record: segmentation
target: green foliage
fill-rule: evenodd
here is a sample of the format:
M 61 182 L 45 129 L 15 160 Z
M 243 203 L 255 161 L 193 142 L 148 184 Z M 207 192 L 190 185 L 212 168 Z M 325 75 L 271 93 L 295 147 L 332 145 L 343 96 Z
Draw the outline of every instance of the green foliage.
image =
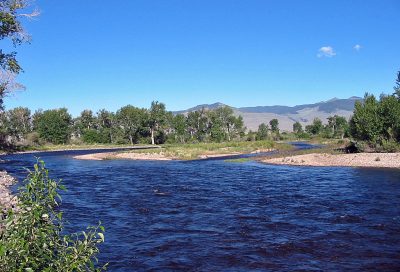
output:
M 30 171 L 24 185 L 20 190 L 17 211 L 9 211 L 7 217 L 0 223 L 5 225 L 5 229 L 0 234 L 0 271 L 8 272 L 21 271 L 104 271 L 106 267 L 94 268 L 97 263 L 96 255 L 99 251 L 98 244 L 104 242 L 104 228 L 100 225 L 93 227 L 88 227 L 86 231 L 69 235 L 63 230 L 64 226 L 63 215 L 59 208 L 61 199 L 58 193 L 59 190 L 64 189 L 60 182 L 50 178 L 43 162 L 40 162 L 34 165 L 34 170 Z
M 259 125 L 257 134 L 256 135 L 256 140 L 267 140 L 268 138 L 268 125 L 267 125 L 264 123 L 263 123 Z
M 99 143 L 103 143 L 103 141 L 101 133 L 96 130 L 92 129 L 87 129 L 82 132 L 83 136 L 82 138 L 84 143 L 90 143 L 88 144 Z
M 366 141 L 374 143 L 378 142 L 380 136 L 382 132 L 383 124 L 380 119 L 379 114 L 379 106 L 378 102 L 375 97 L 376 96 L 366 94 L 364 98 L 364 103 L 356 102 L 353 116 L 351 120 L 351 133 L 354 138 L 359 140 Z
M 154 146 L 155 142 L 155 133 L 162 128 L 165 124 L 167 120 L 166 115 L 166 107 L 164 103 L 161 103 L 157 101 L 153 101 L 151 104 L 150 110 L 149 111 L 149 115 L 147 120 L 147 124 L 149 128 L 151 136 L 151 142 Z
M 396 99 L 399 99 L 400 101 L 400 72 L 399 70 L 397 74 L 396 85 L 394 87 L 394 96 L 398 98 Z
M 393 152 L 399 150 L 400 136 L 400 105 L 399 92 L 397 92 L 400 87 L 400 71 L 396 83 L 394 95 L 381 95 L 379 101 L 372 95 L 365 94 L 364 103 L 356 102 L 353 116 L 350 122 L 350 132 L 352 137 L 356 140 L 365 142 L 377 151 L 382 151 Z
M 125 138 L 129 140 L 132 145 L 135 143 L 137 137 L 136 137 L 140 130 L 145 124 L 148 119 L 148 116 L 146 110 L 135 107 L 131 105 L 126 106 L 117 111 L 116 115 L 116 119 L 120 127 Z
M 28 0 L 0 0 L 0 39 L 3 43 L 2 47 L 8 48 L 3 40 L 7 40 L 11 41 L 13 47 L 29 41 L 29 36 L 25 34 L 20 20 L 21 16 L 20 14 L 28 5 Z M 14 81 L 15 77 L 22 71 L 22 68 L 18 62 L 16 57 L 17 53 L 15 51 L 9 52 L 5 52 L 0 49 L 0 73 L 8 76 L 0 78 L 0 110 L 3 110 L 3 99 L 6 94 L 17 89 L 23 89 L 23 86 Z M 32 13 L 29 16 L 27 13 L 24 15 L 31 17 L 36 15 Z
M 321 133 L 323 128 L 323 126 L 322 121 L 318 118 L 316 118 L 312 121 L 314 122 L 310 125 L 307 125 L 306 128 L 306 132 L 312 135 L 317 135 Z
M 293 132 L 298 135 L 299 134 L 303 133 L 303 128 L 300 122 L 299 123 L 298 121 L 294 123 L 293 126 Z
M 279 121 L 276 119 L 272 119 L 271 121 L 270 119 L 269 125 L 270 123 L 271 131 L 274 133 L 279 133 Z
M 21 107 L 17 107 L 6 112 L 7 124 L 8 135 L 14 138 L 18 141 L 20 141 L 26 138 L 26 135 L 32 131 L 31 116 L 31 111 L 27 108 Z
M 347 134 L 349 129 L 349 125 L 346 119 L 347 118 L 341 117 L 343 116 L 333 115 L 335 116 L 328 117 L 328 129 L 329 127 L 332 131 L 332 136 L 334 137 L 343 139 L 346 134 Z
M 71 134 L 70 126 L 72 122 L 72 118 L 67 109 L 62 107 L 61 109 L 49 110 L 42 112 L 36 112 L 34 116 L 34 128 L 39 134 L 41 138 L 50 143 L 57 144 L 64 144 L 68 142 L 70 138 Z

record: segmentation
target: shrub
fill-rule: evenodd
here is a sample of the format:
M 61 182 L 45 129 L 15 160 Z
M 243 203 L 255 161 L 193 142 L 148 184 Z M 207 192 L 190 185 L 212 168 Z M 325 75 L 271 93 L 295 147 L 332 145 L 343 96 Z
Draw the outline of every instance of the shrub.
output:
M 27 134 L 26 139 L 28 145 L 32 145 L 35 146 L 40 145 L 41 141 L 40 140 L 40 136 L 38 132 L 32 132 Z
M 5 228 L 0 234 L 0 271 L 6 272 L 17 271 L 100 271 L 105 270 L 105 266 L 96 269 L 97 260 L 95 256 L 99 251 L 97 246 L 104 241 L 104 228 L 100 225 L 93 227 L 88 227 L 86 231 L 65 236 L 63 229 L 64 224 L 62 213 L 58 209 L 60 202 L 58 191 L 64 189 L 60 182 L 49 178 L 48 171 L 42 161 L 41 161 L 34 165 L 34 170 L 30 171 L 24 185 L 20 189 L 18 204 L 15 211 L 10 210 L 5 218 L 0 221 Z

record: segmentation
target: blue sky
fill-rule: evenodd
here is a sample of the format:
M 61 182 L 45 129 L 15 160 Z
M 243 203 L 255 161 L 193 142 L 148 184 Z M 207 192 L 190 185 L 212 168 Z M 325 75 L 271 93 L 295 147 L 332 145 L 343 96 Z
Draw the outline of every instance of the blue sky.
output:
M 28 89 L 23 92 L 19 92 L 6 100 L 6 107 L 26 106 L 32 109 L 66 107 L 75 115 L 85 108 L 96 110 L 104 108 L 114 111 L 127 104 L 148 107 L 153 99 L 166 103 L 169 110 L 178 110 L 205 103 L 222 102 L 236 107 L 279 104 L 292 105 L 322 101 L 335 97 L 346 98 L 354 95 L 361 96 L 367 91 L 377 94 L 391 92 L 394 85 L 395 75 L 400 68 L 400 36 L 397 29 L 400 24 L 400 0 L 355 1 L 336 1 L 198 0 L 121 0 L 117 1 L 79 0 L 60 1 L 48 0 L 35 0 L 41 12 L 40 18 L 25 23 L 26 29 L 32 36 L 32 43 L 18 48 L 18 55 L 25 72 L 18 78 Z

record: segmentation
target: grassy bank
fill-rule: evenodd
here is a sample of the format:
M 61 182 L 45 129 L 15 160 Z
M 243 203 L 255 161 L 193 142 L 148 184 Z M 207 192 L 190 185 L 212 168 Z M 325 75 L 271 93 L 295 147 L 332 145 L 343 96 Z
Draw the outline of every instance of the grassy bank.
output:
M 164 145 L 160 147 L 162 148 L 142 150 L 127 151 L 125 152 L 142 153 L 150 154 L 155 153 L 160 154 L 170 158 L 185 160 L 189 160 L 214 156 L 236 154 L 242 154 L 254 152 L 266 152 L 274 149 L 287 150 L 292 149 L 291 145 L 280 143 L 279 144 L 272 141 L 257 141 L 253 142 L 236 142 L 214 143 L 181 144 Z
M 19 146 L 12 149 L 6 149 L 2 151 L 7 152 L 16 152 L 45 151 L 70 150 L 79 150 L 86 149 L 84 150 L 97 149 L 107 149 L 128 148 L 133 146 L 131 145 L 127 145 L 105 144 L 62 144 L 58 145 L 46 144 L 48 145 L 36 146 Z

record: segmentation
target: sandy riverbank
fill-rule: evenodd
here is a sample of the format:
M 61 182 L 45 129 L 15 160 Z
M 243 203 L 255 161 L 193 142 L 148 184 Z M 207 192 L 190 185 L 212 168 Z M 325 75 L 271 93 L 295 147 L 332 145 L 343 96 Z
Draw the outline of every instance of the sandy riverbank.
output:
M 262 162 L 272 164 L 286 165 L 309 166 L 327 166 L 362 167 L 392 168 L 400 168 L 400 153 L 367 153 L 345 154 L 334 154 L 320 153 L 313 153 L 311 154 L 299 155 L 277 158 L 273 158 L 262 160 Z
M 109 160 L 120 159 L 143 160 L 155 160 L 160 161 L 186 159 L 182 154 L 178 155 L 172 155 L 174 153 L 161 151 L 160 153 L 154 152 L 114 152 L 98 153 L 82 155 L 75 156 L 74 159 L 85 160 Z M 198 159 L 221 158 L 228 157 L 248 153 L 239 152 L 219 153 L 217 152 L 208 151 L 197 155 L 190 159 Z M 265 152 L 270 152 L 276 150 L 271 148 L 272 149 L 258 149 L 250 153 L 252 154 L 257 154 Z
M 167 157 L 161 153 L 144 153 L 124 152 L 120 153 L 114 152 L 109 152 L 105 153 L 100 153 L 90 154 L 75 156 L 74 159 L 83 160 L 106 160 L 121 159 L 142 160 L 154 160 L 163 161 L 175 159 L 173 158 Z

